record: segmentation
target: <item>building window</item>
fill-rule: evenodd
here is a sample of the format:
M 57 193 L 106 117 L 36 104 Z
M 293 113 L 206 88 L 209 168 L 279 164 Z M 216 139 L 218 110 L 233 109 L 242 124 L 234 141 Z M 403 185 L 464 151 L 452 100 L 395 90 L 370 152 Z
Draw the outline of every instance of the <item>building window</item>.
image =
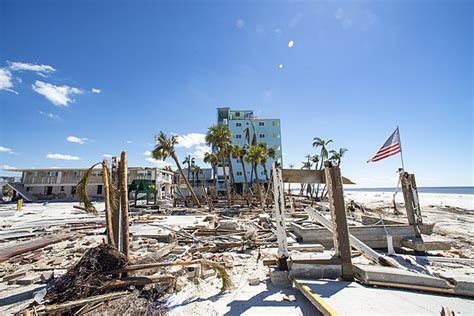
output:
M 236 117 L 240 117 L 240 112 L 236 112 L 235 115 Z
M 236 133 L 235 138 L 240 139 L 242 138 L 242 135 L 241 134 L 237 134 Z
M 238 171 L 236 172 L 237 176 L 242 176 L 243 173 L 240 171 Z
M 76 186 L 72 186 L 71 189 L 71 195 L 73 195 L 73 197 L 76 193 Z
M 53 187 L 51 186 L 46 186 L 44 189 L 44 194 L 48 196 L 52 195 L 52 193 Z
M 273 120 L 275 121 L 272 121 L 272 126 L 278 126 L 279 125 L 277 120 Z
M 259 122 L 259 126 L 264 126 L 264 122 Z
M 241 127 L 241 123 L 239 121 L 237 124 L 236 122 L 236 127 Z
M 97 194 L 102 194 L 102 188 L 103 186 L 102 185 L 98 185 L 97 188 Z
M 61 192 L 64 192 L 64 186 L 61 186 L 60 189 Z
M 30 192 L 31 187 L 26 187 L 26 191 L 29 192 Z
M 265 134 L 259 134 L 259 138 L 265 138 Z
M 261 175 L 265 175 L 265 172 L 263 171 L 262 170 Z
M 55 173 L 56 178 L 59 174 L 59 172 L 55 172 Z
M 278 133 L 273 133 L 273 138 L 280 138 L 280 134 Z

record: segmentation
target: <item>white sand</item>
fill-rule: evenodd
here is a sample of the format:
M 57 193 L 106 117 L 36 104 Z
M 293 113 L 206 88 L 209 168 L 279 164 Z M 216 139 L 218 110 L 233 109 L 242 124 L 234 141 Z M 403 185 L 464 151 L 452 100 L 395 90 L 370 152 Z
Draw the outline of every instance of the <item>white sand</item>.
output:
M 474 195 L 464 194 L 447 194 L 425 193 L 419 193 L 420 206 L 435 206 L 456 207 L 474 211 Z M 350 191 L 346 191 L 345 195 L 347 199 L 352 199 L 361 203 L 369 203 L 373 205 L 379 202 L 383 204 L 390 203 L 392 202 L 393 192 L 378 192 Z M 396 203 L 403 203 L 403 195 L 401 191 L 396 194 Z

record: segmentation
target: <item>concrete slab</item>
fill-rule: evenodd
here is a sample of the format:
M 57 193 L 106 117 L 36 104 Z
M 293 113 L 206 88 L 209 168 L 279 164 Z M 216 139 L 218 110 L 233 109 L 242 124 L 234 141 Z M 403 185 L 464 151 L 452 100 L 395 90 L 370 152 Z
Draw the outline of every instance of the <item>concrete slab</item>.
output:
M 404 247 L 409 248 L 416 251 L 423 251 L 444 250 L 449 250 L 451 247 L 451 243 L 449 239 L 441 237 L 436 236 L 427 236 L 425 235 L 420 238 L 414 237 L 406 237 L 401 240 L 401 245 Z
M 354 264 L 353 267 L 357 278 L 366 284 L 373 285 L 389 286 L 422 290 L 444 293 L 449 293 L 474 297 L 474 277 L 465 275 L 465 276 L 450 277 L 451 284 L 444 279 L 420 273 L 408 271 L 390 267 L 368 265 Z
M 382 315 L 386 316 L 395 315 L 439 315 L 442 307 L 447 307 L 458 315 L 471 315 L 474 310 L 474 300 L 463 298 L 418 292 L 366 286 L 353 282 L 338 281 L 330 280 L 295 280 L 295 284 L 302 292 L 320 311 L 324 315 Z

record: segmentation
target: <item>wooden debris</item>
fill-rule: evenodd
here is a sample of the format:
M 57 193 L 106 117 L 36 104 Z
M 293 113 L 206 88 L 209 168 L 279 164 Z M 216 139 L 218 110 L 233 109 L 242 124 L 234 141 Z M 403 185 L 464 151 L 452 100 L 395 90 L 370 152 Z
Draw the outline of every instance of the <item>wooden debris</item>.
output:
M 3 248 L 0 254 L 0 263 L 5 261 L 14 256 L 35 250 L 61 241 L 70 239 L 78 235 L 74 233 L 61 233 L 63 234 L 50 235 L 32 240 L 27 241 Z

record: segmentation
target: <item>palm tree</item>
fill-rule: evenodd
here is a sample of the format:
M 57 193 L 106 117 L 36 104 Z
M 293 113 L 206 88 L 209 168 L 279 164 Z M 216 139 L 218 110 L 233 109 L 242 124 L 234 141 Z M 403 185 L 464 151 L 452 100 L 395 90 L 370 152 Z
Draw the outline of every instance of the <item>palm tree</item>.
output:
M 318 137 L 315 137 L 313 141 L 313 147 L 317 148 L 320 147 L 320 156 L 319 154 L 321 164 L 320 165 L 319 170 L 322 170 L 324 160 L 328 158 L 328 152 L 327 145 L 334 141 L 330 140 L 326 141 Z
M 186 156 L 185 160 L 183 160 L 182 164 L 185 165 L 187 164 L 187 171 L 188 181 L 190 178 L 191 165 L 194 164 L 194 158 L 190 157 L 192 156 L 188 154 L 188 156 Z
M 319 154 L 320 160 L 320 165 L 319 170 L 322 170 L 323 168 L 324 161 L 328 158 L 328 152 L 327 145 L 334 141 L 330 140 L 326 141 L 316 136 L 313 140 L 313 147 L 317 148 L 320 147 L 320 156 Z M 317 187 L 316 198 L 318 197 L 319 189 L 319 183 Z
M 311 155 L 307 154 L 305 157 L 307 158 L 307 161 L 303 161 L 302 163 L 302 167 L 299 169 L 306 169 L 310 170 L 312 168 Z M 303 195 L 305 186 L 305 183 L 301 183 L 301 186 L 300 195 Z M 312 186 L 308 183 L 307 185 L 310 187 Z
M 226 159 L 229 163 L 229 176 L 231 185 L 234 191 L 238 191 L 236 189 L 236 185 L 233 171 L 232 154 L 233 146 L 231 142 L 229 142 L 226 147 L 225 149 Z
M 329 159 L 332 160 L 334 160 L 340 167 L 342 158 L 348 150 L 349 149 L 343 148 L 339 148 L 339 150 L 338 151 L 332 150 L 328 152 L 331 154 L 331 155 Z
M 196 186 L 195 177 L 197 170 L 198 165 L 192 164 L 190 168 L 191 173 L 192 177 L 192 186 L 194 187 Z
M 227 155 L 226 151 L 231 141 L 232 136 L 228 126 L 222 124 L 218 124 L 212 126 L 209 128 L 205 138 L 207 144 L 217 148 L 217 154 L 222 164 L 223 168 L 223 172 L 226 189 L 226 193 L 228 201 L 228 206 L 231 207 L 231 198 L 229 182 L 227 178 L 227 174 L 225 165 L 225 161 L 228 155 Z
M 202 174 L 202 170 L 199 166 L 195 165 L 194 166 L 193 165 L 194 169 L 193 168 L 194 173 L 196 176 L 196 185 L 194 185 L 199 187 L 199 174 Z
M 208 152 L 206 152 L 204 156 L 204 162 L 207 163 L 211 164 L 211 166 L 213 170 L 213 181 L 215 190 L 217 191 L 216 168 L 219 162 L 219 159 L 216 154 Z
M 159 160 L 164 160 L 170 157 L 174 160 L 180 174 L 183 178 L 195 204 L 199 207 L 201 207 L 200 202 L 192 188 L 188 180 L 185 176 L 182 169 L 175 151 L 175 145 L 178 144 L 177 135 L 173 135 L 169 139 L 161 130 L 159 135 L 155 136 L 156 145 L 152 153 L 152 158 Z
M 249 186 L 246 172 L 244 158 L 247 152 L 247 144 L 242 147 L 241 146 L 237 144 L 233 146 L 232 150 L 232 154 L 233 158 L 237 158 L 241 161 L 242 170 L 244 178 L 243 192 L 244 194 L 246 190 Z
M 261 163 L 261 161 L 266 158 L 265 157 L 266 153 L 263 147 L 258 145 L 252 145 L 248 150 L 245 160 L 246 162 L 251 164 L 254 172 L 256 176 L 256 183 L 258 192 L 262 207 L 264 203 L 263 198 L 259 177 L 257 171 L 257 165 Z

